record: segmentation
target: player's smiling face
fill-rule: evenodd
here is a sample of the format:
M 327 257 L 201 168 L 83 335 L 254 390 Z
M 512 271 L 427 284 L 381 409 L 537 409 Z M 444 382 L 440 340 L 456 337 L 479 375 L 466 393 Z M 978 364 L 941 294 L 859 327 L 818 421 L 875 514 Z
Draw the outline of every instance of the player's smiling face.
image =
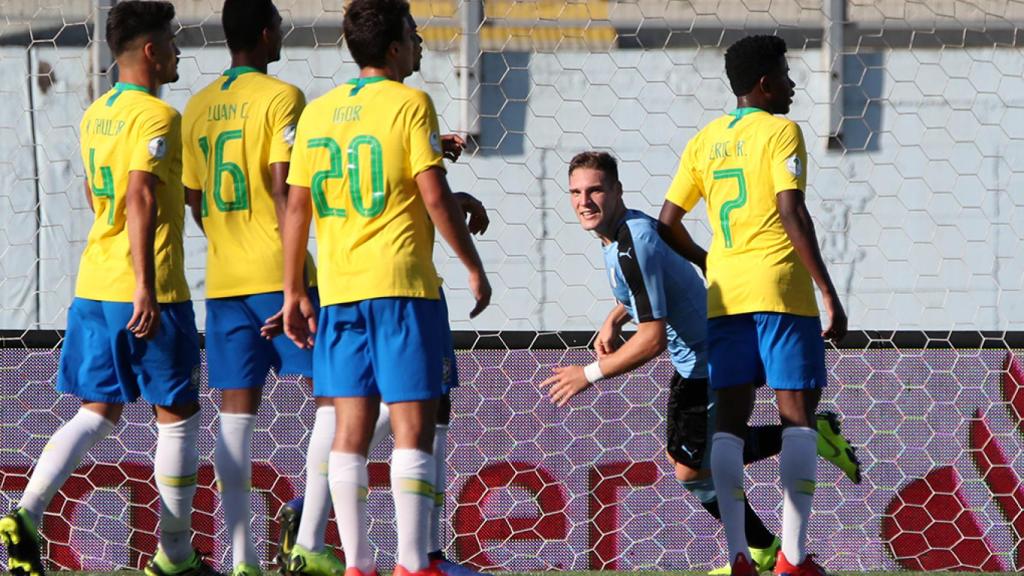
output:
M 622 202 L 621 184 L 609 182 L 604 172 L 598 169 L 581 167 L 571 173 L 569 179 L 569 194 L 573 208 L 581 225 L 584 230 L 601 232 L 608 230 L 614 224 L 613 219 L 618 217 Z

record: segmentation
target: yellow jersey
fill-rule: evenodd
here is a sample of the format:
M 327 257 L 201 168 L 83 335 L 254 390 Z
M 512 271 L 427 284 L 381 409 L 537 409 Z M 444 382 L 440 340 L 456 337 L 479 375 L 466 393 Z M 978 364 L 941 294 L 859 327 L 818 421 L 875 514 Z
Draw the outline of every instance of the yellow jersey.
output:
M 93 103 L 86 111 L 80 125 L 81 152 L 95 216 L 80 263 L 75 296 L 101 301 L 132 302 L 136 285 L 127 228 L 126 197 L 130 171 L 150 172 L 160 180 L 155 192 L 157 207 L 154 252 L 156 298 L 160 304 L 188 301 L 191 295 L 185 278 L 183 241 L 184 195 L 181 178 L 180 116 L 176 110 L 147 91 L 145 87 L 119 82 L 113 88 Z
M 384 297 L 438 298 L 439 279 L 432 261 L 434 230 L 414 179 L 416 175 L 432 167 L 444 167 L 436 112 L 428 94 L 382 77 L 354 79 L 308 104 L 299 122 L 288 181 L 292 185 L 310 189 L 318 244 L 318 278 L 321 304 L 326 305 Z
M 249 67 L 234 67 L 189 99 L 183 117 L 183 183 L 188 188 L 202 191 L 202 220 L 207 239 L 206 295 L 209 299 L 279 291 L 283 289 L 283 251 L 275 205 L 271 193 L 271 163 L 289 163 L 299 117 L 305 104 L 304 96 L 298 88 Z
M 784 190 L 806 190 L 806 150 L 801 130 L 795 122 L 756 108 L 742 108 L 709 123 L 687 145 L 665 199 L 690 212 L 701 198 L 705 200 L 713 235 L 707 261 L 709 317 L 758 312 L 781 312 L 804 316 L 818 316 L 810 274 L 799 258 L 783 227 L 775 197 Z

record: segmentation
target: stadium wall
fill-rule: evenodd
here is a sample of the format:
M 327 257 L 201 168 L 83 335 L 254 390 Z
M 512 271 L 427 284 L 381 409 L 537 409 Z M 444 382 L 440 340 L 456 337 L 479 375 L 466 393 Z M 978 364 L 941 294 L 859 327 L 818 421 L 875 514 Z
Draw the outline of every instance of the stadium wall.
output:
M 844 149 L 828 147 L 828 73 L 819 48 L 794 46 L 790 59 L 798 89 L 792 117 L 802 125 L 809 147 L 809 202 L 824 252 L 854 327 L 881 330 L 1024 330 L 1024 253 L 1018 247 L 1024 224 L 1024 145 L 1024 54 L 1018 48 L 968 45 L 952 49 L 853 48 L 844 58 Z M 492 226 L 479 244 L 496 292 L 491 308 L 472 322 L 465 318 L 471 306 L 463 269 L 445 246 L 438 244 L 434 258 L 448 283 L 454 327 L 467 330 L 579 330 L 597 327 L 611 304 L 597 243 L 579 229 L 565 196 L 565 168 L 573 153 L 592 147 L 611 149 L 619 158 L 628 205 L 656 215 L 685 143 L 701 125 L 733 105 L 723 77 L 721 48 L 483 53 L 479 148 L 449 168 L 453 188 L 477 195 L 490 209 Z M 83 171 L 77 146 L 77 125 L 90 99 L 86 48 L 37 45 L 31 48 L 0 46 L 0 72 L 6 80 L 0 91 L 6 105 L 0 107 L 0 273 L 0 329 L 62 329 L 90 219 L 82 195 Z M 356 72 L 338 46 L 291 46 L 271 71 L 315 97 Z M 459 126 L 455 52 L 427 52 L 421 74 L 409 81 L 432 94 L 445 130 Z M 177 108 L 228 65 L 222 44 L 184 48 L 180 81 L 164 89 L 163 96 Z M 205 244 L 198 229 L 188 222 L 186 264 L 201 324 Z M 711 238 L 701 208 L 691 227 L 700 243 Z
M 458 361 L 462 385 L 453 395 L 445 528 L 452 556 L 487 570 L 702 570 L 725 562 L 724 539 L 718 526 L 678 484 L 664 458 L 664 408 L 671 365 L 663 358 L 625 377 L 604 381 L 560 410 L 551 405 L 535 386 L 555 364 L 589 362 L 588 333 L 499 333 L 488 336 L 459 332 Z M 1024 518 L 1018 513 L 1024 501 L 1019 475 L 1024 465 L 1024 335 L 1015 333 L 980 339 L 973 333 L 855 334 L 847 348 L 829 350 L 830 381 L 821 408 L 837 412 L 864 465 L 864 482 L 855 486 L 827 463 L 820 464 L 815 513 L 810 527 L 811 548 L 831 570 L 1024 570 Z M 97 571 L 140 566 L 154 550 L 157 499 L 151 473 L 155 434 L 149 409 L 139 404 L 127 407 L 122 424 L 94 449 L 49 509 L 43 526 L 53 567 Z M 58 333 L 31 333 L 16 339 L 5 338 L 0 353 L 0 381 L 5 397 L 0 406 L 0 510 L 11 509 L 28 479 L 28 470 L 54 429 L 76 412 L 77 400 L 54 393 Z M 302 491 L 305 448 L 314 407 L 304 384 L 269 378 L 254 443 L 254 529 L 263 558 L 272 558 L 278 527 L 271 521 L 280 505 Z M 200 488 L 195 503 L 196 546 L 224 567 L 229 561 L 212 471 L 216 409 L 206 384 L 204 363 Z M 386 459 L 390 446 L 387 441 L 371 455 L 370 533 L 383 566 L 391 564 L 395 541 Z M 778 530 L 782 497 L 775 485 L 777 462 L 773 459 L 748 467 L 748 497 L 772 529 Z M 754 421 L 768 424 L 774 417 L 767 395 L 760 395 Z M 332 525 L 328 540 L 338 542 Z

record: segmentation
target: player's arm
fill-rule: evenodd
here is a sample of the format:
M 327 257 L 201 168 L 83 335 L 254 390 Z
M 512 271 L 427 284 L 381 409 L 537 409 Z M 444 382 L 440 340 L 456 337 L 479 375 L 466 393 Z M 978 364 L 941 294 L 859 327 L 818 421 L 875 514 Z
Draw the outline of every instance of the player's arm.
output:
M 149 338 L 158 331 L 160 319 L 159 308 L 156 300 L 155 279 L 155 259 L 154 248 L 157 210 L 156 189 L 160 181 L 155 175 L 144 171 L 133 170 L 129 172 L 129 178 L 126 196 L 127 228 L 131 257 L 136 283 L 136 289 L 133 298 L 133 314 L 126 327 L 138 338 Z
M 630 339 L 617 350 L 586 367 L 573 365 L 553 368 L 555 374 L 540 384 L 541 389 L 547 388 L 549 399 L 558 406 L 563 406 L 575 395 L 589 387 L 597 380 L 621 375 L 639 367 L 660 355 L 667 348 L 666 324 L 664 318 L 639 323 L 637 331 Z
M 706 276 L 706 266 L 707 252 L 694 241 L 681 221 L 687 211 L 671 201 L 666 200 L 663 204 L 659 217 L 658 231 L 660 236 L 672 249 L 697 266 Z
M 280 232 L 283 237 L 286 218 L 287 204 L 290 188 L 287 182 L 289 167 L 289 162 L 276 162 L 270 165 L 271 185 L 271 196 L 274 206 Z
M 464 192 L 453 193 L 465 218 L 468 218 L 467 226 L 470 234 L 483 234 L 489 226 L 489 218 L 487 214 L 485 206 L 473 196 Z
M 87 206 L 88 204 L 89 209 L 95 213 L 95 209 L 93 205 L 92 192 L 91 187 L 87 178 L 84 183 L 84 190 Z
M 844 337 L 847 331 L 848 320 L 832 280 L 820 252 L 812 219 L 806 206 L 802 190 L 791 189 L 780 192 L 776 197 L 778 209 L 783 226 L 800 259 L 807 269 L 822 295 L 822 300 L 830 320 L 830 324 L 824 328 L 822 336 L 835 342 Z
M 282 311 L 285 334 L 299 347 L 307 349 L 313 347 L 313 335 L 316 331 L 316 320 L 313 307 L 307 291 L 304 273 L 309 229 L 312 216 L 310 188 L 293 185 L 289 189 L 282 232 L 283 240 L 284 270 L 284 303 Z
M 625 305 L 618 301 L 606 318 L 599 331 L 594 343 L 595 351 L 599 359 L 603 358 L 617 349 L 621 335 L 622 327 L 631 319 Z
M 469 272 L 469 285 L 477 304 L 470 314 L 470 318 L 475 317 L 488 306 L 491 295 L 491 287 L 484 271 L 482 262 L 470 235 L 461 209 L 448 185 L 443 168 L 433 166 L 417 174 L 415 179 L 429 216 L 440 234 L 453 249 L 460 260 Z
M 205 230 L 203 225 L 202 210 L 202 201 L 203 191 L 195 189 L 185 186 L 186 201 L 189 206 L 192 217 L 194 221 L 200 229 L 205 235 Z

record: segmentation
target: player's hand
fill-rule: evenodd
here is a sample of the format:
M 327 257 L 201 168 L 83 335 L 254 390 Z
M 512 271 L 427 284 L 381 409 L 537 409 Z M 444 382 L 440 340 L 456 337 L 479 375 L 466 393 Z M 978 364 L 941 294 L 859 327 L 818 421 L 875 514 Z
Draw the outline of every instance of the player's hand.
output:
M 829 319 L 829 323 L 822 332 L 822 337 L 833 342 L 838 342 L 847 334 L 848 326 L 848 319 L 844 310 L 837 296 L 832 295 L 828 295 L 823 298 L 823 303 Z
M 492 293 L 491 286 L 483 270 L 478 272 L 471 272 L 469 278 L 469 287 L 476 301 L 476 305 L 470 313 L 470 319 L 474 318 L 482 312 L 489 305 Z
M 459 159 L 466 145 L 465 140 L 457 134 L 445 134 L 440 137 L 443 155 L 448 160 L 455 162 Z
M 154 293 L 147 289 L 141 288 L 136 290 L 133 299 L 133 313 L 125 328 L 138 338 L 149 339 L 156 334 L 160 326 L 160 311 Z
M 260 329 L 260 335 L 267 340 L 271 340 L 284 332 L 283 321 L 283 309 L 265 320 L 264 324 Z
M 314 344 L 314 335 L 317 329 L 315 310 L 308 295 L 303 294 L 295 297 L 286 296 L 283 308 L 281 312 L 285 334 L 299 347 L 303 349 L 311 349 Z
M 538 385 L 542 389 L 548 388 L 547 393 L 551 402 L 560 407 L 565 405 L 573 396 L 589 387 L 590 383 L 587 380 L 582 366 L 571 365 L 569 366 L 551 368 L 555 374 Z
M 617 349 L 619 340 L 621 335 L 621 327 L 613 322 L 605 322 L 602 326 L 595 339 L 594 344 L 595 351 L 599 359 L 603 358 L 612 353 Z
M 489 225 L 489 218 L 485 206 L 473 196 L 464 192 L 458 192 L 453 194 L 457 201 L 463 213 L 468 219 L 467 227 L 470 233 L 478 235 L 484 233 L 487 229 Z

